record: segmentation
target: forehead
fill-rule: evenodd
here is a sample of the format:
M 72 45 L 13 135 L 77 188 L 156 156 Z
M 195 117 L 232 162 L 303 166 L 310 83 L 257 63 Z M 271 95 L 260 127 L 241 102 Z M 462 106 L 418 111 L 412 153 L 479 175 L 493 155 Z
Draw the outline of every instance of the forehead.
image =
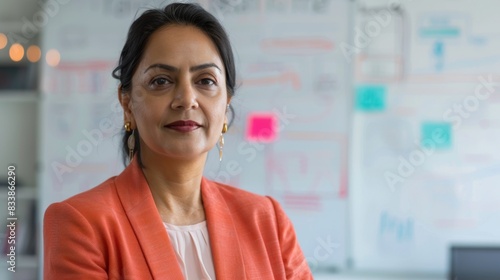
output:
M 142 64 L 159 63 L 167 63 L 180 68 L 183 64 L 193 65 L 210 62 L 215 63 L 222 68 L 223 64 L 216 46 L 210 38 L 202 31 L 196 27 L 187 25 L 169 25 L 159 29 L 153 33 L 149 39 L 144 52 Z

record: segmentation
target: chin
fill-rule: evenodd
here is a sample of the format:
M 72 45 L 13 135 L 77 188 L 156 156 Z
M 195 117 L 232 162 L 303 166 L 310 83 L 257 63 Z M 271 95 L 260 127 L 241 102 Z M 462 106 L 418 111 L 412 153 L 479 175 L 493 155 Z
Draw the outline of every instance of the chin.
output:
M 164 153 L 166 157 L 177 159 L 182 159 L 186 160 L 195 159 L 206 156 L 208 151 L 197 151 L 193 149 L 187 150 L 185 148 L 180 150 L 174 150 L 176 151 L 171 150 L 165 153 Z

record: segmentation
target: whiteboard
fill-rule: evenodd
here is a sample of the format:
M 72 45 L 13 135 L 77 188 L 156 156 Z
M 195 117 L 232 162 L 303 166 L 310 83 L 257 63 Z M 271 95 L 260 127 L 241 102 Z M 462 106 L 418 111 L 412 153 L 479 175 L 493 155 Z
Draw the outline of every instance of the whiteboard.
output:
M 393 1 L 401 5 L 390 7 L 386 1 L 359 1 L 355 8 L 357 32 L 353 39 L 353 46 L 358 46 L 354 55 L 355 81 L 350 170 L 350 198 L 353 266 L 358 270 L 411 271 L 445 274 L 448 266 L 448 251 L 451 244 L 500 244 L 500 234 L 497 217 L 500 213 L 500 150 L 497 143 L 500 139 L 500 98 L 498 87 L 500 34 L 496 28 L 498 2 L 485 0 L 479 6 L 477 1 L 426 1 Z
M 346 61 L 338 45 L 349 40 L 350 2 L 342 0 L 300 1 L 291 0 L 231 1 L 199 1 L 206 8 L 219 18 L 228 31 L 235 52 L 239 86 L 232 103 L 236 112 L 233 123 L 225 137 L 224 158 L 220 164 L 215 148 L 209 155 L 205 171 L 206 177 L 260 194 L 273 196 L 280 202 L 294 224 L 300 244 L 314 272 L 324 267 L 345 267 L 349 247 L 347 211 L 348 175 L 347 169 L 350 104 L 350 62 Z M 48 22 L 43 35 L 43 49 L 58 49 L 61 53 L 61 63 L 55 68 L 44 66 L 42 85 L 43 98 L 41 109 L 41 209 L 45 209 L 50 204 L 90 188 L 122 170 L 119 141 L 123 118 L 116 96 L 117 82 L 112 79 L 110 74 L 117 61 L 129 26 L 134 18 L 145 8 L 162 6 L 172 1 L 92 1 L 72 1 L 60 6 L 60 12 Z M 266 120 L 272 135 L 256 138 L 265 126 L 257 127 Z

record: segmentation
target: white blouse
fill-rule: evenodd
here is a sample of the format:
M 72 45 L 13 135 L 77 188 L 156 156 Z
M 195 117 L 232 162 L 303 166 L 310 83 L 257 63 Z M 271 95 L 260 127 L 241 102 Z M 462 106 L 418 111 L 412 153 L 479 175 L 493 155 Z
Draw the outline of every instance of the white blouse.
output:
M 164 223 L 166 229 L 177 257 L 178 262 L 186 280 L 215 280 L 215 274 L 206 221 L 204 221 L 197 224 L 184 226 L 178 226 L 166 223 Z

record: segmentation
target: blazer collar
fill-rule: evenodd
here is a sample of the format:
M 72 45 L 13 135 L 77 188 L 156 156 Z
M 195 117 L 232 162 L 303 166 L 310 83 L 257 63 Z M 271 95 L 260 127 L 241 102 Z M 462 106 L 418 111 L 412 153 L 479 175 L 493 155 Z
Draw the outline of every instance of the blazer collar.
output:
M 224 198 L 217 187 L 216 183 L 209 181 L 202 177 L 201 187 L 202 197 L 204 205 L 212 253 L 215 269 L 217 279 L 246 279 L 242 253 L 236 229 L 229 209 Z
M 115 181 L 117 192 L 127 216 L 136 235 L 154 279 L 163 279 L 167 276 L 171 279 L 183 279 L 183 274 L 178 264 L 176 255 L 155 204 L 148 184 L 135 156 L 131 162 L 121 174 L 117 176 Z M 202 177 L 201 188 L 215 271 L 217 279 L 245 279 L 243 259 L 236 230 L 228 207 L 216 184 Z
M 149 187 L 136 156 L 120 175 L 116 177 L 115 181 L 117 192 L 127 216 L 140 244 L 152 275 L 154 279 L 165 279 L 166 276 L 170 279 L 183 279 L 183 274 L 178 264 L 175 252 L 171 244 L 167 233 L 155 204 Z

